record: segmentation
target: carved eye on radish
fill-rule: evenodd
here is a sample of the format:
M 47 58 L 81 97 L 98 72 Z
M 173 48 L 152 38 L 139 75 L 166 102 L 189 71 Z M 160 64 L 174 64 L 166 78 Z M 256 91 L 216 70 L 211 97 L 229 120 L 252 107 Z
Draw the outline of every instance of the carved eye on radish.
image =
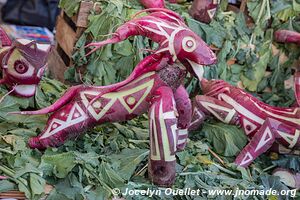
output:
M 187 52 L 193 52 L 197 47 L 196 41 L 193 37 L 189 36 L 185 36 L 187 37 L 184 37 L 182 41 L 182 45 L 183 49 Z
M 23 74 L 27 72 L 29 67 L 28 66 L 28 65 L 23 62 L 19 60 L 17 60 L 14 64 L 14 68 L 17 73 L 22 74 Z

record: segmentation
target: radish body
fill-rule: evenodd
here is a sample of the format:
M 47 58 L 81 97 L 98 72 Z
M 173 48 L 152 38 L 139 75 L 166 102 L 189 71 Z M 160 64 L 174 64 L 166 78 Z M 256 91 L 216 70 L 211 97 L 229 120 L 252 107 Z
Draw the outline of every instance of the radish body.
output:
M 151 149 L 150 153 L 149 174 L 153 183 L 163 186 L 169 186 L 174 182 L 175 176 L 175 167 L 176 161 L 175 154 L 177 150 L 181 150 L 185 145 L 187 137 L 187 129 L 191 115 L 191 104 L 189 99 L 180 100 L 187 93 L 181 85 L 186 74 L 186 71 L 175 65 L 169 65 L 165 62 L 155 62 L 153 59 L 153 68 L 147 72 L 136 76 L 135 79 L 125 81 L 125 85 L 115 85 L 95 87 L 93 86 L 79 86 L 72 88 L 59 100 L 52 106 L 43 110 L 34 112 L 23 112 L 23 114 L 40 114 L 57 109 L 49 118 L 46 126 L 40 135 L 30 139 L 29 146 L 32 148 L 44 149 L 51 146 L 59 146 L 69 139 L 76 138 L 90 127 L 107 122 L 119 122 L 129 120 L 143 114 L 149 110 L 150 144 Z M 95 102 L 91 103 L 93 98 L 100 96 Z M 134 74 L 139 72 L 133 71 Z M 179 114 L 178 110 L 182 111 Z M 178 113 L 180 117 L 177 118 Z
M 286 30 L 279 30 L 275 32 L 275 37 L 276 41 L 284 43 L 295 43 L 299 45 L 300 45 L 300 33 L 294 31 Z
M 298 108 L 284 108 L 271 106 L 266 104 L 239 88 L 231 85 L 222 80 L 201 80 L 201 87 L 204 95 L 196 96 L 194 106 L 195 104 L 194 114 L 196 110 L 198 114 L 193 120 L 192 124 L 199 124 L 198 121 L 202 122 L 205 118 L 206 115 L 212 115 L 224 123 L 241 126 L 246 134 L 251 140 L 238 155 L 235 161 L 236 164 L 245 167 L 249 166 L 254 159 L 271 148 L 274 144 L 278 143 L 290 149 L 297 148 L 300 146 L 299 140 L 300 138 L 300 112 Z
M 105 45 L 120 42 L 131 36 L 139 35 L 147 37 L 160 45 L 155 53 L 142 60 L 135 68 L 132 74 L 124 81 L 112 85 L 96 87 L 82 85 L 70 88 L 60 99 L 51 106 L 37 111 L 25 111 L 20 114 L 45 114 L 53 112 L 49 119 L 45 128 L 39 136 L 29 140 L 30 147 L 42 149 L 52 146 L 58 146 L 64 143 L 67 139 L 75 138 L 89 128 L 107 122 L 116 122 L 129 120 L 148 111 L 149 115 L 150 141 L 150 157 L 148 169 L 150 180 L 160 186 L 170 186 L 175 180 L 176 151 L 181 150 L 185 147 L 188 134 L 187 129 L 190 125 L 191 115 L 191 103 L 185 88 L 181 85 L 187 70 L 201 79 L 204 72 L 203 65 L 209 65 L 216 62 L 216 56 L 202 39 L 185 25 L 184 20 L 176 13 L 170 10 L 154 7 L 140 12 L 150 12 L 149 15 L 138 18 L 134 18 L 119 27 L 111 38 L 104 41 L 92 43 L 86 46 L 95 48 L 92 52 Z M 179 66 L 175 62 L 180 62 L 183 64 Z

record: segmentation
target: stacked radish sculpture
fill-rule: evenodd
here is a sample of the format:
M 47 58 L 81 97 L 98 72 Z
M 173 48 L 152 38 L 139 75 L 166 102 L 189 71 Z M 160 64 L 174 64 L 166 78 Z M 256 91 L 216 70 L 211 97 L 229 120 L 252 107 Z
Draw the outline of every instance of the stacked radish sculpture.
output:
M 187 132 L 192 116 L 192 106 L 187 92 L 182 83 L 188 71 L 201 79 L 203 74 L 203 65 L 210 65 L 216 62 L 216 56 L 202 39 L 187 27 L 181 17 L 174 12 L 163 8 L 150 8 L 144 11 L 150 11 L 148 15 L 128 21 L 117 29 L 112 38 L 101 42 L 88 44 L 88 47 L 97 47 L 92 52 L 104 45 L 120 42 L 131 36 L 139 35 L 147 37 L 159 44 L 157 51 L 140 62 L 129 77 L 122 82 L 107 86 L 87 86 L 81 85 L 72 87 L 56 102 L 52 106 L 36 111 L 25 111 L 20 114 L 36 115 L 54 112 L 50 117 L 44 130 L 39 136 L 29 140 L 29 147 L 43 149 L 61 145 L 68 139 L 74 138 L 83 133 L 86 129 L 105 122 L 116 122 L 128 120 L 148 112 L 150 127 L 150 157 L 148 170 L 151 181 L 158 185 L 167 186 L 173 184 L 175 177 L 176 151 L 181 150 L 185 147 Z
M 238 166 L 246 167 L 250 165 L 252 161 L 265 152 L 270 149 L 275 150 L 282 154 L 294 154 L 299 155 L 300 143 L 300 111 L 298 107 L 288 108 L 284 108 L 274 107 L 266 104 L 239 88 L 231 85 L 222 80 L 211 80 L 209 81 L 202 79 L 201 84 L 203 95 L 196 96 L 193 111 L 193 119 L 189 130 L 196 129 L 204 120 L 206 116 L 211 115 L 225 123 L 241 126 L 244 130 L 245 134 L 250 138 L 250 141 L 238 155 L 235 161 Z M 273 175 L 280 176 L 286 185 L 297 188 L 300 188 L 300 174 L 294 174 L 290 171 L 283 169 L 276 169 Z M 292 31 L 280 30 L 275 33 L 276 40 L 280 42 L 286 42 L 300 44 L 300 34 Z M 298 71 L 294 77 L 294 83 L 295 95 L 298 105 L 300 105 L 300 74 Z
M 0 50 L 0 64 L 2 71 L 2 79 L 0 80 L 0 84 L 4 84 L 11 90 L 14 95 L 22 97 L 30 97 L 34 96 L 36 89 L 47 66 L 47 60 L 51 47 L 49 44 L 39 44 L 34 41 L 29 40 L 25 39 L 18 39 L 12 42 L 4 31 L 0 27 L 0 39 L 2 47 Z

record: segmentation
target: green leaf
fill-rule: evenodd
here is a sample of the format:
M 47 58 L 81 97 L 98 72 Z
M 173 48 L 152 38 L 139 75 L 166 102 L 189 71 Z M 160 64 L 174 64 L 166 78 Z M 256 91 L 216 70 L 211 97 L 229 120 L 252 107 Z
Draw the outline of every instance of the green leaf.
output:
M 299 0 L 297 1 L 298 0 L 293 0 L 293 7 L 294 11 L 300 12 L 300 1 Z
M 267 23 L 271 16 L 270 5 L 270 1 L 268 0 L 248 0 L 247 3 L 247 7 L 249 11 L 250 15 L 254 20 L 256 24 L 256 25 L 263 26 Z
M 286 155 L 282 156 L 279 160 L 272 161 L 273 163 L 273 164 L 277 165 L 277 166 L 282 168 L 291 169 L 297 172 L 300 172 L 300 160 L 299 156 L 291 155 Z
M 143 149 L 123 149 L 121 153 L 112 155 L 110 158 L 112 164 L 113 162 L 114 166 L 117 162 L 117 167 L 115 167 L 115 169 L 122 178 L 128 181 L 133 174 L 138 165 L 143 161 L 145 157 L 149 154 L 149 150 Z
M 99 167 L 99 176 L 101 180 L 111 188 L 117 188 L 122 185 L 124 184 L 124 179 L 118 175 L 118 173 L 112 169 L 108 163 L 102 162 Z
M 87 195 L 86 196 L 88 200 L 105 200 L 109 199 L 109 195 L 102 187 L 98 187 L 93 191 L 88 191 Z
M 41 159 L 42 159 L 42 165 L 40 166 L 41 168 L 45 167 L 49 168 L 49 167 L 53 169 L 53 173 L 59 178 L 65 178 L 68 174 L 74 167 L 76 164 L 75 160 L 75 156 L 73 152 L 67 152 L 58 154 L 50 155 L 43 155 Z
M 44 192 L 44 188 L 46 183 L 44 179 L 36 174 L 32 173 L 30 175 L 30 186 L 32 193 L 33 196 L 43 194 Z
M 193 19 L 189 18 L 188 17 L 187 22 L 188 26 L 196 33 L 202 38 L 209 44 L 213 44 L 217 47 L 222 47 L 223 42 L 226 36 L 226 30 L 218 23 L 213 23 L 209 26 L 210 25 L 205 24 Z
M 94 152 L 83 153 L 79 152 L 75 151 L 77 152 L 74 152 L 74 153 L 76 157 L 77 162 L 83 164 L 90 164 L 94 167 L 98 166 L 99 164 L 99 160 L 98 160 L 100 156 L 101 155 L 99 155 Z
M 63 9 L 69 17 L 71 17 L 75 14 L 76 14 L 79 8 L 81 0 L 71 0 L 73 1 L 65 0 L 60 0 L 59 5 L 59 7 Z
M 267 174 L 264 174 L 260 176 L 260 178 L 265 190 L 275 190 L 280 194 L 280 192 L 284 190 L 284 191 L 288 191 L 289 189 L 288 187 L 283 184 L 280 180 L 280 178 L 276 176 L 272 176 Z M 270 195 L 269 194 L 268 199 L 274 199 L 278 198 L 278 195 Z M 287 199 L 288 197 L 289 199 L 290 195 L 289 193 L 288 195 L 279 195 L 281 200 L 284 196 L 286 196 Z
M 76 200 L 84 200 L 84 189 L 81 183 L 79 182 L 77 177 L 72 173 L 66 177 L 66 178 L 59 181 L 55 186 L 56 192 L 65 196 L 69 199 Z
M 234 156 L 241 151 L 241 149 L 245 146 L 247 142 L 247 138 L 242 130 L 233 125 L 229 125 L 221 123 L 209 124 L 211 123 L 205 123 L 203 127 L 202 132 L 204 132 L 205 136 L 212 144 L 217 153 L 226 156 Z
M 243 75 L 242 73 L 241 78 L 243 84 L 248 90 L 252 91 L 256 91 L 259 83 L 263 78 L 268 64 L 270 61 L 272 53 L 271 48 L 273 35 L 273 31 L 269 29 L 266 33 L 265 40 L 259 52 L 258 51 L 259 58 L 258 62 L 249 67 L 252 67 L 247 71 L 250 73 L 251 79 L 249 78 L 249 74 L 247 77 L 245 72 Z

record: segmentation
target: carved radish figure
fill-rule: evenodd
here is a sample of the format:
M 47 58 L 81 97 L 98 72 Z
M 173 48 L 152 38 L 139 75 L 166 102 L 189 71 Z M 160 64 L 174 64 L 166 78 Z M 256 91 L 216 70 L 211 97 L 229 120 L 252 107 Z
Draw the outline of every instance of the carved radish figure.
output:
M 288 148 L 300 147 L 299 139 L 300 131 L 300 112 L 299 108 L 284 108 L 274 107 L 266 104 L 239 88 L 231 85 L 222 80 L 202 80 L 201 83 L 204 95 L 200 95 L 195 98 L 195 116 L 197 115 L 191 127 L 195 127 L 195 125 L 204 120 L 206 114 L 210 114 L 225 123 L 241 126 L 244 130 L 246 135 L 252 138 L 249 143 L 236 158 L 236 164 L 246 167 L 256 158 L 263 153 L 270 149 L 273 144 L 279 143 Z
M 153 41 L 159 44 L 159 47 L 155 54 L 162 53 L 166 55 L 170 55 L 172 59 L 170 61 L 174 61 L 179 60 L 184 65 L 189 72 L 196 75 L 201 80 L 204 73 L 202 65 L 209 65 L 216 62 L 216 56 L 203 40 L 186 26 L 183 19 L 176 13 L 170 10 L 162 8 L 151 8 L 141 11 L 142 12 L 150 11 L 150 14 L 136 19 L 131 20 L 120 26 L 113 35 L 113 37 L 104 41 L 94 43 L 90 43 L 87 47 L 95 47 L 88 55 L 107 44 L 111 44 L 120 42 L 132 36 L 141 35 L 149 38 Z
M 105 122 L 115 122 L 129 120 L 148 111 L 150 127 L 150 157 L 148 170 L 151 179 L 155 184 L 166 186 L 172 184 L 175 178 L 176 151 L 183 149 L 187 138 L 187 132 L 192 116 L 192 106 L 187 92 L 182 85 L 187 70 L 201 78 L 203 73 L 202 65 L 210 65 L 216 62 L 216 57 L 204 41 L 186 26 L 182 18 L 170 10 L 153 8 L 146 11 L 152 11 L 149 15 L 131 20 L 119 27 L 113 37 L 105 41 L 87 45 L 97 47 L 94 51 L 104 45 L 119 42 L 135 35 L 141 35 L 149 38 L 159 44 L 158 51 L 142 60 L 127 79 L 119 83 L 107 86 L 87 86 L 81 85 L 72 87 L 56 102 L 52 106 L 36 111 L 25 111 L 20 114 L 45 114 L 53 112 L 49 119 L 45 128 L 39 136 L 31 139 L 29 143 L 30 147 L 42 149 L 52 146 L 58 146 L 64 143 L 67 139 L 74 138 L 82 133 L 86 129 Z M 178 61 L 184 65 L 174 64 Z
M 197 128 L 203 121 L 207 115 L 211 115 L 225 123 L 241 126 L 244 130 L 245 134 L 250 138 L 250 141 L 239 154 L 235 160 L 235 164 L 245 167 L 249 166 L 253 160 L 263 153 L 270 149 L 275 150 L 283 154 L 299 154 L 300 144 L 300 111 L 298 107 L 286 108 L 274 107 L 266 104 L 239 88 L 231 85 L 222 80 L 206 80 L 202 79 L 201 84 L 203 95 L 196 96 L 194 104 L 194 113 L 192 122 L 189 128 L 191 130 Z M 275 33 L 275 38 L 281 42 L 294 42 L 299 44 L 300 40 L 299 33 L 288 31 L 284 31 L 280 30 Z M 273 173 L 278 176 L 289 176 L 289 182 L 285 182 L 288 186 L 300 188 L 300 174 L 293 175 L 290 171 L 282 169 L 278 169 Z M 298 71 L 294 77 L 294 83 L 295 95 L 298 105 L 300 105 L 300 74 Z
M 51 47 L 50 45 L 46 44 L 39 44 L 34 41 L 29 40 L 25 39 L 18 39 L 12 42 L 4 31 L 0 27 L 0 38 L 2 46 L 0 50 L 0 55 L 2 74 L 3 78 L 0 80 L 0 84 L 4 84 L 16 95 L 22 97 L 30 97 L 35 95 L 36 88 L 39 83 L 47 65 L 47 60 Z

